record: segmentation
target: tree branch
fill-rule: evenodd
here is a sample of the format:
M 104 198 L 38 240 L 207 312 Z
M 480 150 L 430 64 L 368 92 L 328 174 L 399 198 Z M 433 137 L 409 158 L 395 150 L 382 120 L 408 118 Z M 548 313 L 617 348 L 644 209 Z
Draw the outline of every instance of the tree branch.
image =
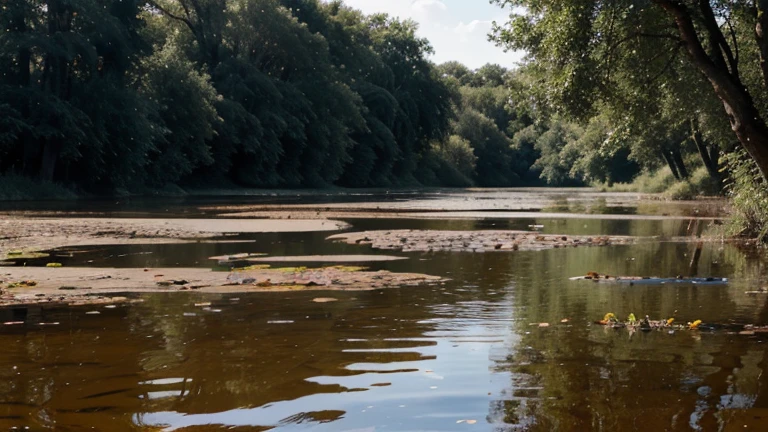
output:
M 177 15 L 171 12 L 166 8 L 160 5 L 157 1 L 149 0 L 147 3 L 151 6 L 170 18 L 181 22 L 185 24 L 196 37 L 197 33 L 195 28 L 191 21 L 187 18 Z
M 768 86 L 768 35 L 764 34 L 768 31 L 768 1 L 764 0 L 758 0 L 754 9 L 754 13 L 756 18 L 755 33 L 755 37 L 759 50 L 759 63 L 763 75 L 764 85 Z
M 737 82 L 740 83 L 740 79 L 738 71 L 738 66 L 731 49 L 726 40 L 716 19 L 709 0 L 699 0 L 699 8 L 702 13 L 704 19 L 703 23 L 707 31 L 712 47 L 712 54 L 715 58 L 716 63 L 720 62 L 726 65 L 726 59 L 730 73 Z
M 677 58 L 679 54 L 682 43 L 676 47 L 672 54 L 662 69 L 653 77 L 644 84 L 649 85 L 653 83 L 667 72 Z

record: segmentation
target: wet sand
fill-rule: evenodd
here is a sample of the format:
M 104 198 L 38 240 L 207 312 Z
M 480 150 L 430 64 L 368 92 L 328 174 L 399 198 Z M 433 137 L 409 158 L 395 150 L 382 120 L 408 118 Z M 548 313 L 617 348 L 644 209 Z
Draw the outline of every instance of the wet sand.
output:
M 394 273 L 387 271 L 367 271 L 361 268 L 340 266 L 316 268 L 295 267 L 279 268 L 264 268 L 255 267 L 229 272 L 197 268 L 164 268 L 146 269 L 86 268 L 70 267 L 54 268 L 32 267 L 0 267 L 0 306 L 23 305 L 47 303 L 89 304 L 89 298 L 95 303 L 104 303 L 106 296 L 122 293 L 151 293 L 185 291 L 213 293 L 232 293 L 294 291 L 359 291 L 440 283 L 446 280 L 440 277 L 414 273 Z
M 346 228 L 350 225 L 343 222 L 331 220 L 277 220 L 255 219 L 248 220 L 236 219 L 172 219 L 158 218 L 154 219 L 104 218 L 31 218 L 9 216 L 0 220 L 0 259 L 5 259 L 9 251 L 31 251 L 48 250 L 66 246 L 177 243 L 192 241 L 209 240 L 233 234 L 248 233 L 332 231 Z

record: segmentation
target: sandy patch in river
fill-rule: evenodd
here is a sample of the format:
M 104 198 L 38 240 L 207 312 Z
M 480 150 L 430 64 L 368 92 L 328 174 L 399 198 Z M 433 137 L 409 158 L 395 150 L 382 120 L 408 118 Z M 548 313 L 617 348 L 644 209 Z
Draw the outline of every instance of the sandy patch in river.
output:
M 208 219 L 170 219 L 158 218 L 154 219 L 118 218 L 41 218 L 5 217 L 0 222 L 0 260 L 11 250 L 45 250 L 67 246 L 133 244 L 162 243 L 180 243 L 202 239 L 210 239 L 230 234 L 250 233 L 332 231 L 347 228 L 348 224 L 339 221 L 327 220 Z
M 441 277 L 412 273 L 394 273 L 387 271 L 368 271 L 364 269 L 339 266 L 318 268 L 293 267 L 287 268 L 260 268 L 254 268 L 225 272 L 214 271 L 198 268 L 161 268 L 153 269 L 117 268 L 84 268 L 70 267 L 54 268 L 32 267 L 0 267 L 0 306 L 52 303 L 66 303 L 87 304 L 88 295 L 94 295 L 93 301 L 104 302 L 103 296 L 124 293 L 191 291 L 213 293 L 245 293 L 249 292 L 369 290 L 440 283 L 447 280 Z

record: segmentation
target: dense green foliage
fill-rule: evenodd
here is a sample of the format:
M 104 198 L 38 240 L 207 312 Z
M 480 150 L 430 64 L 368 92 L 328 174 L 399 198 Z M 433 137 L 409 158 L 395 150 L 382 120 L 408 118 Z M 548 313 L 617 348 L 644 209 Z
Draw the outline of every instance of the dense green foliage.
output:
M 518 7 L 509 24 L 496 29 L 497 42 L 529 52 L 524 65 L 512 71 L 491 63 L 473 71 L 456 61 L 434 66 L 429 60 L 431 44 L 416 35 L 416 23 L 379 14 L 365 15 L 334 0 L 3 0 L 0 27 L 0 172 L 8 186 L 27 180 L 50 191 L 56 183 L 96 192 L 138 192 L 186 186 L 233 185 L 251 187 L 491 186 L 615 184 L 638 181 L 666 185 L 672 197 L 685 198 L 718 188 L 724 172 L 731 172 L 730 190 L 736 198 L 762 185 L 761 176 L 733 178 L 761 161 L 752 152 L 729 156 L 743 139 L 726 113 L 730 107 L 695 61 L 685 61 L 685 47 L 659 2 L 498 1 Z M 760 45 L 741 43 L 739 71 L 725 46 L 754 37 L 755 16 L 725 2 L 714 9 L 715 17 L 732 31 L 729 43 L 701 37 L 713 62 L 723 60 L 748 91 L 761 120 L 768 107 L 763 86 Z M 697 29 L 707 27 L 706 7 L 692 14 Z M 680 3 L 691 13 L 693 0 Z M 754 210 L 744 220 L 761 218 Z M 720 46 L 719 55 L 708 44 Z
M 432 50 L 427 41 L 415 36 L 415 24 L 381 15 L 366 16 L 337 2 L 323 3 L 316 0 L 50 0 L 46 1 L 4 0 L 0 24 L 0 173 L 64 182 L 92 190 L 137 190 L 177 183 L 206 185 L 213 181 L 250 186 L 324 186 L 334 184 L 365 186 L 413 183 L 420 162 L 431 152 L 433 142 L 445 142 L 449 137 L 456 94 L 439 76 L 426 57 Z
M 566 185 L 613 178 L 598 171 L 612 163 L 613 154 L 592 152 L 587 159 L 559 157 L 561 150 L 573 151 L 585 128 L 550 118 L 547 111 L 536 108 L 531 96 L 533 75 L 527 71 L 511 71 L 492 63 L 473 71 L 453 61 L 436 67 L 426 59 L 432 49 L 427 41 L 416 36 L 416 24 L 379 14 L 367 16 L 336 1 L 328 3 L 317 0 L 51 0 L 40 2 L 5 0 L 0 25 L 5 31 L 0 34 L 0 175 L 50 182 L 57 182 L 96 192 L 159 190 L 174 185 L 206 186 L 211 184 L 256 187 L 390 186 L 395 185 L 471 186 Z M 593 135 L 584 137 L 595 149 L 600 147 Z
M 768 82 L 768 12 L 764 1 L 654 0 L 624 0 L 612 2 L 569 0 L 493 0 L 511 11 L 509 22 L 496 24 L 493 35 L 497 43 L 509 48 L 526 50 L 524 67 L 532 77 L 531 95 L 548 117 L 575 121 L 588 131 L 597 118 L 602 125 L 587 134 L 594 137 L 573 146 L 551 137 L 545 140 L 542 155 L 546 178 L 563 178 L 566 165 L 592 179 L 609 183 L 620 180 L 607 176 L 611 163 L 601 157 L 621 153 L 647 171 L 637 182 L 659 185 L 664 177 L 673 179 L 667 194 L 677 198 L 689 198 L 726 180 L 738 214 L 736 218 L 749 234 L 764 233 L 768 223 L 768 215 L 762 210 L 768 176 L 768 93 L 764 90 Z M 608 132 L 605 140 L 593 138 L 600 135 L 600 130 Z M 653 175 L 662 166 L 666 166 L 664 175 Z M 591 151 L 597 158 L 583 157 Z M 557 158 L 552 151 L 560 148 Z M 580 160 L 571 162 L 575 154 Z

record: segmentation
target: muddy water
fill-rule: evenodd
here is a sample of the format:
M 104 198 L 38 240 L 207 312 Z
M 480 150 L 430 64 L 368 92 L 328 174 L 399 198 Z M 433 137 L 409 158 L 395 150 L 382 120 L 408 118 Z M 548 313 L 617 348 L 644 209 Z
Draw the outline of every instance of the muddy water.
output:
M 763 374 L 766 338 L 717 331 L 629 333 L 592 324 L 607 312 L 691 321 L 768 324 L 768 297 L 743 294 L 766 280 L 762 261 L 727 245 L 707 244 L 697 265 L 690 267 L 692 244 L 656 242 L 627 246 L 506 253 L 403 254 L 410 260 L 375 264 L 379 268 L 444 275 L 454 280 L 442 286 L 359 292 L 272 293 L 253 295 L 208 295 L 181 293 L 142 296 L 144 303 L 112 307 L 1 310 L 0 321 L 25 321 L 24 326 L 0 326 L 0 430 L 84 430 L 398 431 L 533 430 L 537 431 L 634 430 L 763 430 L 768 418 L 768 378 Z M 249 251 L 296 255 L 327 253 L 375 253 L 364 247 L 327 243 L 324 233 L 250 235 L 251 243 L 106 247 L 75 254 L 66 265 L 137 266 L 208 266 L 209 255 Z M 680 236 L 690 230 L 688 221 L 553 219 L 512 220 L 490 219 L 481 221 L 419 221 L 357 220 L 355 229 L 420 228 L 451 229 L 493 229 L 542 224 L 546 232 Z M 617 286 L 567 281 L 590 270 L 613 274 L 715 276 L 732 278 L 727 286 Z M 336 303 L 314 303 L 313 297 L 337 297 Z M 194 304 L 210 302 L 208 310 Z

